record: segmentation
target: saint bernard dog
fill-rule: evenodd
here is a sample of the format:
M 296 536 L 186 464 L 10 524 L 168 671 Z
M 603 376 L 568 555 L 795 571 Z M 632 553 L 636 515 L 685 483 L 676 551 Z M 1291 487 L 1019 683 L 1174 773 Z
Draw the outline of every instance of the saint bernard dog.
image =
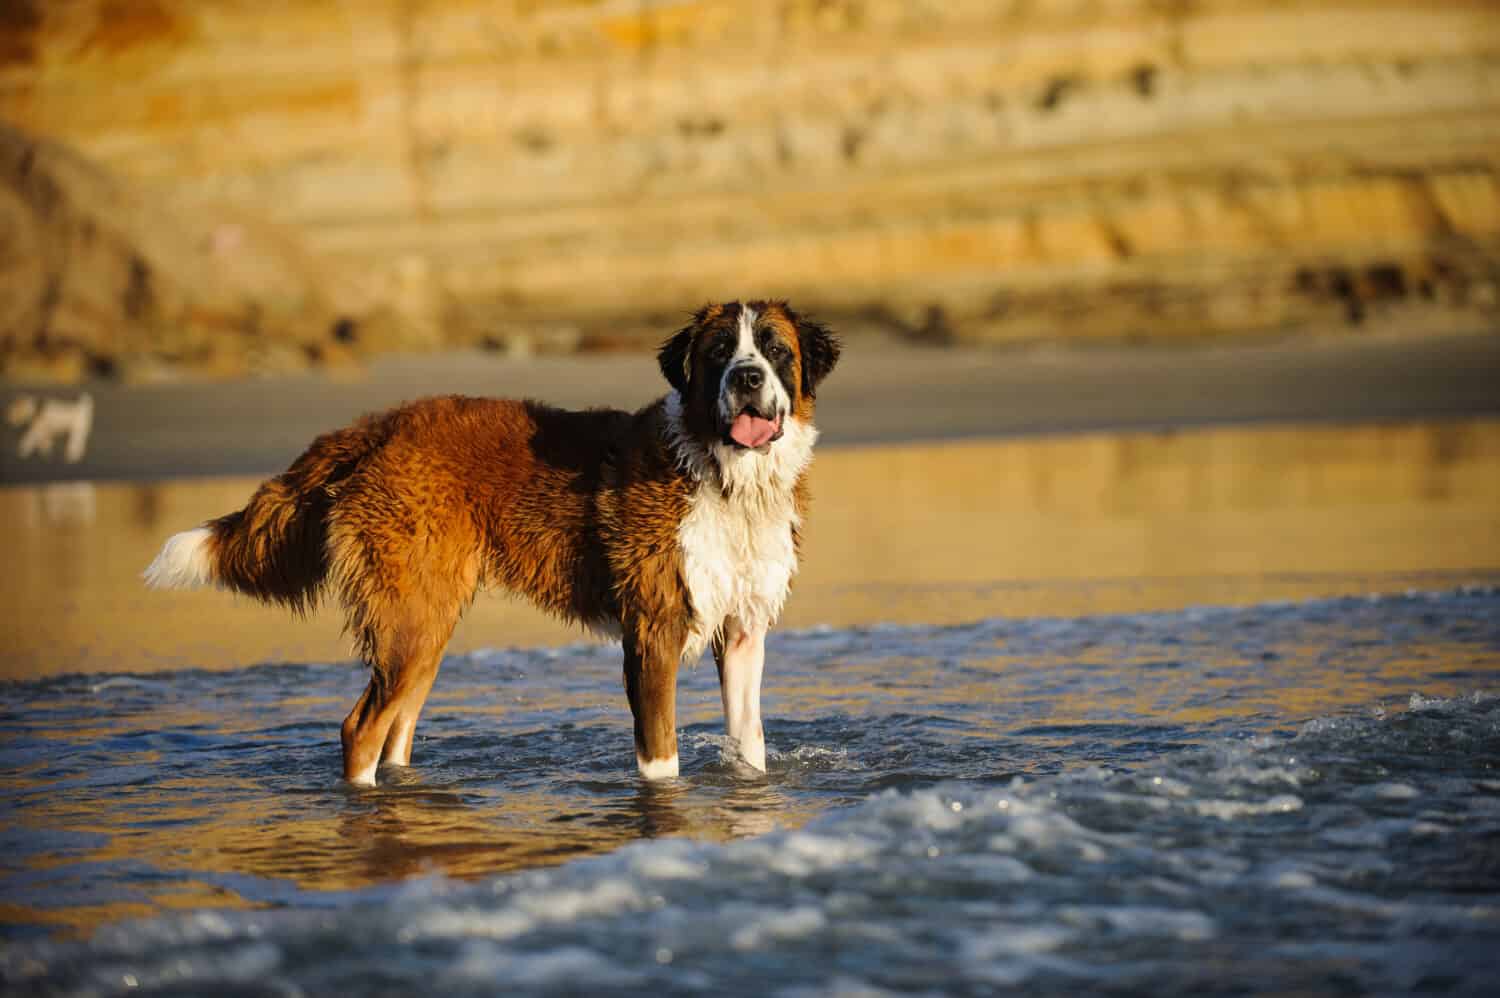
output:
M 263 483 L 245 507 L 170 538 L 143 576 L 152 587 L 217 586 L 305 612 L 330 588 L 345 608 L 346 624 L 372 677 L 342 726 L 343 776 L 353 784 L 373 786 L 379 764 L 409 765 L 416 724 L 459 616 L 481 586 L 498 586 L 523 595 L 545 610 L 620 640 L 639 773 L 650 781 L 679 774 L 674 692 L 679 663 L 711 647 L 717 664 L 728 735 L 746 765 L 766 768 L 760 701 L 765 637 L 788 595 L 808 500 L 806 478 L 815 440 L 814 395 L 839 358 L 839 342 L 825 325 L 799 315 L 782 301 L 708 305 L 661 347 L 657 359 L 672 391 L 636 413 L 603 409 L 564 411 L 535 402 L 448 396 L 413 402 L 318 438 L 285 472 Z

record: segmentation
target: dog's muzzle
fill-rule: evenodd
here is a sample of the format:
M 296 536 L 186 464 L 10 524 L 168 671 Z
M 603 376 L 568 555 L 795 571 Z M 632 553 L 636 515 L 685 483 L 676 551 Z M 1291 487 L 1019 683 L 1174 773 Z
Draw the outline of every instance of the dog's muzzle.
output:
M 720 408 L 724 423 L 724 443 L 745 449 L 762 449 L 778 439 L 783 435 L 785 415 L 773 391 L 764 368 L 755 364 L 742 364 L 729 371 L 725 378 Z

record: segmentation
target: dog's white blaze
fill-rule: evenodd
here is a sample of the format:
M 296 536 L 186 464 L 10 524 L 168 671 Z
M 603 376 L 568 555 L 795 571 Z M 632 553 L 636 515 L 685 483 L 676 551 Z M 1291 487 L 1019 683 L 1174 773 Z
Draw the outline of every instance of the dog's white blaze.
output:
M 684 427 L 681 396 L 674 391 L 666 399 L 667 432 L 679 466 L 698 482 L 678 531 L 684 578 L 695 614 L 683 655 L 695 659 L 728 618 L 734 616 L 747 631 L 766 631 L 778 618 L 797 567 L 793 530 L 800 525 L 793 488 L 810 463 L 817 430 L 788 414 L 783 437 L 763 453 L 716 444 L 707 449 L 691 438 Z
M 208 543 L 212 533 L 206 526 L 175 534 L 168 538 L 160 552 L 142 574 L 146 584 L 153 588 L 192 588 L 213 584 L 212 562 Z
M 758 316 L 755 310 L 746 305 L 741 307 L 738 328 L 738 339 L 735 359 L 741 359 L 754 357 L 758 355 L 754 340 L 754 324 Z
M 637 763 L 640 774 L 644 779 L 653 781 L 674 778 L 679 775 L 679 759 L 675 754 L 667 758 L 654 760 L 646 760 L 637 753 Z
M 721 688 L 727 735 L 736 745 L 739 756 L 745 763 L 763 772 L 766 768 L 765 757 L 766 752 L 760 706 L 760 694 L 764 663 L 765 630 L 745 631 L 732 621 L 726 628 Z

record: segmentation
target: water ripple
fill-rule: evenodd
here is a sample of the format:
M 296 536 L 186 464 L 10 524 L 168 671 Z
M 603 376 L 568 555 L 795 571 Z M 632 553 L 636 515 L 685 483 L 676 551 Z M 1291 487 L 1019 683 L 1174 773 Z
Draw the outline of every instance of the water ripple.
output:
M 70 677 L 0 686 L 4 935 L 0 980 L 8 993 L 111 993 L 121 990 L 248 993 L 566 992 L 647 988 L 665 993 L 1027 992 L 1486 991 L 1500 937 L 1500 702 L 1487 694 L 1500 674 L 1500 592 L 1478 591 L 1147 615 L 778 634 L 770 643 L 766 701 L 769 773 L 748 774 L 725 749 L 713 669 L 685 670 L 680 696 L 683 779 L 656 786 L 636 780 L 613 648 L 481 652 L 447 659 L 415 749 L 416 768 L 386 772 L 373 792 L 337 782 L 337 721 L 363 680 L 349 667 L 300 665 L 127 677 Z

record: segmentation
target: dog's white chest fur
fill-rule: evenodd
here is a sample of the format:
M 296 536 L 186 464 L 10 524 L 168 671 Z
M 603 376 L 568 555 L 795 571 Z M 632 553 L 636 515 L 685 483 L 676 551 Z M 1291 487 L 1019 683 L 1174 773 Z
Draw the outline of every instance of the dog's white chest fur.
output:
M 695 659 L 728 617 L 737 617 L 746 629 L 760 630 L 769 627 L 779 616 L 797 566 L 792 530 L 798 519 L 792 497 L 787 495 L 784 502 L 750 503 L 723 496 L 715 487 L 705 484 L 699 486 L 679 530 L 682 553 L 684 579 L 694 610 L 693 624 L 684 654 Z
M 707 451 L 688 447 L 684 436 L 673 441 L 680 463 L 697 480 L 679 530 L 683 579 L 695 614 L 683 654 L 691 659 L 699 656 L 727 618 L 736 617 L 746 629 L 761 630 L 776 622 L 798 566 L 793 531 L 801 525 L 795 498 L 795 485 L 810 463 L 817 430 L 788 417 L 783 438 L 763 454 L 716 444 Z M 668 399 L 669 426 L 680 413 L 680 403 L 675 394 Z

